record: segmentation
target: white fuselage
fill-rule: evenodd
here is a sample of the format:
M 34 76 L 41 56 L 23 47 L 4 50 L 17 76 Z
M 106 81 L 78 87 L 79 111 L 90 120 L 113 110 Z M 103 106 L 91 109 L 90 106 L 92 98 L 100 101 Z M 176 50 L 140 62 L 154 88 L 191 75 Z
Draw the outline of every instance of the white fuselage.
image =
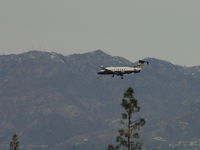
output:
M 100 71 L 98 72 L 97 73 L 97 74 L 102 75 L 112 75 L 114 77 L 115 75 L 120 76 L 121 76 L 122 80 L 123 79 L 123 75 L 125 74 L 138 73 L 141 71 L 144 66 L 145 62 L 147 64 L 149 64 L 149 62 L 144 60 L 139 60 L 138 64 L 132 67 L 104 67 L 102 66 Z
M 106 69 L 114 72 L 123 72 L 127 71 L 128 72 L 141 70 L 141 67 L 106 67 Z
M 109 74 L 120 75 L 122 76 L 124 74 L 136 73 L 140 72 L 140 71 L 142 67 L 143 66 L 136 66 L 132 67 L 106 67 L 101 69 L 99 73 L 98 71 L 98 74 L 103 75 Z

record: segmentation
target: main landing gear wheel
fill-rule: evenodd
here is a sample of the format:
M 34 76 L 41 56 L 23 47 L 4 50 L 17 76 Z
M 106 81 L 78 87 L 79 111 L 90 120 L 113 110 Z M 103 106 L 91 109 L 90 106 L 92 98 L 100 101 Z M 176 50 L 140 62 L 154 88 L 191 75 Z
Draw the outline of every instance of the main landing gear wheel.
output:
M 124 79 L 122 75 L 121 79 Z
M 114 77 L 114 74 L 111 76 Z

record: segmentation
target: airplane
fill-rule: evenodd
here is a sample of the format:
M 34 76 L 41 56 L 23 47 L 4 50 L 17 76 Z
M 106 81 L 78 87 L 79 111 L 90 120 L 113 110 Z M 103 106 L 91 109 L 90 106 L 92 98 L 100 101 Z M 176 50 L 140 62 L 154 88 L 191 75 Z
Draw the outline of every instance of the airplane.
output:
M 144 64 L 147 64 L 148 66 L 149 62 L 148 61 L 140 60 L 139 60 L 137 65 L 136 65 L 132 67 L 105 67 L 101 66 L 101 70 L 98 72 L 96 73 L 99 75 L 112 75 L 113 78 L 116 74 L 116 76 L 121 76 L 121 79 L 123 79 L 123 75 L 128 74 L 135 73 L 139 73 L 142 69 L 144 66 Z

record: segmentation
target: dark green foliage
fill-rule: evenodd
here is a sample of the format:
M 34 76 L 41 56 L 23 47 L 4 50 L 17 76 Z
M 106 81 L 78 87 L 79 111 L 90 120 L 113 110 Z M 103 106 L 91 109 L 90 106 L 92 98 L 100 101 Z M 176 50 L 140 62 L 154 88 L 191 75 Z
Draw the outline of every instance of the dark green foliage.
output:
M 116 150 L 116 148 L 112 145 L 108 145 L 108 150 Z
M 125 147 L 129 150 L 137 150 L 142 148 L 142 143 L 135 141 L 140 138 L 139 131 L 141 126 L 142 127 L 145 123 L 145 122 L 144 118 L 140 118 L 136 120 L 133 121 L 133 115 L 135 112 L 139 112 L 140 108 L 138 105 L 137 101 L 138 100 L 134 98 L 134 91 L 132 88 L 128 88 L 126 92 L 124 94 L 121 105 L 124 109 L 125 111 L 126 112 L 122 113 L 122 118 L 121 123 L 123 126 L 124 127 L 118 130 L 119 136 L 116 137 L 117 146 L 110 145 L 108 146 L 108 150 L 116 150 L 120 148 L 121 147 Z M 136 139 L 134 140 L 132 139 Z
M 13 134 L 12 137 L 12 139 L 10 143 L 10 150 L 18 150 L 19 146 L 19 142 L 17 136 L 17 134 Z

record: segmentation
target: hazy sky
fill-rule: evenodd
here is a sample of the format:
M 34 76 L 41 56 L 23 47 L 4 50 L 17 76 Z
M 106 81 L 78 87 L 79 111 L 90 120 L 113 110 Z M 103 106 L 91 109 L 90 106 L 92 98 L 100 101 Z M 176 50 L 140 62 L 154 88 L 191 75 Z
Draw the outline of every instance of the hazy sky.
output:
M 98 49 L 102 49 L 109 54 L 117 56 L 122 56 L 132 61 L 136 61 L 145 57 L 153 57 L 167 60 L 177 64 L 192 66 L 190 65 L 200 65 L 200 0 L 0 0 L 0 54 L 4 54 L 24 52 L 33 49 L 59 52 L 65 55 L 76 53 L 82 53 Z

